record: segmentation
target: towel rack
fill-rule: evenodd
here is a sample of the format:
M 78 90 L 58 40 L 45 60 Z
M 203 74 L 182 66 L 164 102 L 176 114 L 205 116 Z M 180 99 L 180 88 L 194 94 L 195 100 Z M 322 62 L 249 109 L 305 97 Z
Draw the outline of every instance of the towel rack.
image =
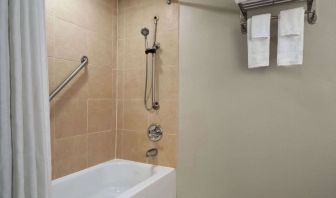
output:
M 248 33 L 247 32 L 247 22 L 248 16 L 247 14 L 248 10 L 278 5 L 281 4 L 293 2 L 307 2 L 307 8 L 305 12 L 307 16 L 307 20 L 309 24 L 315 24 L 317 20 L 317 14 L 316 10 L 313 10 L 313 8 L 314 0 L 257 0 L 255 1 L 249 1 L 242 3 L 238 3 L 241 13 L 241 32 L 244 34 Z M 279 18 L 276 16 L 272 16 L 272 20 L 276 20 Z

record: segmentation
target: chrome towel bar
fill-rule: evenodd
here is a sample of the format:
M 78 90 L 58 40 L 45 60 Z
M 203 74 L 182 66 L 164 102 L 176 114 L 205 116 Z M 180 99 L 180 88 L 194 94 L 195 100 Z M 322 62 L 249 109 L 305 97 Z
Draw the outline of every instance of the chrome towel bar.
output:
M 247 14 L 248 10 L 278 5 L 281 4 L 293 2 L 307 2 L 307 9 L 305 13 L 307 16 L 307 20 L 309 24 L 315 24 L 317 20 L 317 15 L 316 10 L 313 10 L 313 8 L 314 0 L 257 0 L 255 1 L 248 1 L 244 3 L 239 3 L 238 5 L 240 9 L 241 13 L 241 32 L 244 34 L 248 33 L 247 32 L 247 22 L 248 16 Z M 278 19 L 278 17 L 276 16 L 272 16 L 273 21 Z
M 49 101 L 53 101 L 51 100 L 69 83 L 82 69 L 86 66 L 88 62 L 88 58 L 87 56 L 83 56 L 81 59 L 81 63 L 72 73 L 68 75 L 64 81 L 55 89 L 50 93 L 49 97 Z

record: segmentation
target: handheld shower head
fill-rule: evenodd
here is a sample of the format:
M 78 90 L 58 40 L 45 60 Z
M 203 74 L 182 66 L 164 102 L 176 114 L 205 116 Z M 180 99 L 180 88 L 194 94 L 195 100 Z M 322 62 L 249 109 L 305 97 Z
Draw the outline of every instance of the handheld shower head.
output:
M 141 33 L 147 40 L 147 36 L 149 35 L 149 29 L 145 27 L 141 29 Z

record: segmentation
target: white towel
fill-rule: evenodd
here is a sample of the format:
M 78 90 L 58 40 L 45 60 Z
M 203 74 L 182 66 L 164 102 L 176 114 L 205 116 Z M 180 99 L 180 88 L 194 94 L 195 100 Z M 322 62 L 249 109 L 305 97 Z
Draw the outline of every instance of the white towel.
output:
M 270 24 L 271 14 L 264 14 L 260 15 L 252 16 L 251 37 L 255 39 L 258 38 L 269 38 L 270 36 Z
M 248 31 L 247 33 L 248 51 L 248 68 L 253 68 L 269 66 L 270 44 L 270 24 L 271 14 L 265 14 L 261 15 L 258 15 L 248 19 L 247 23 L 247 27 Z
M 299 65 L 303 64 L 303 60 L 304 38 L 304 15 L 305 11 L 303 7 L 292 9 L 289 10 L 281 11 L 279 16 L 278 33 L 278 53 L 277 60 L 278 66 L 282 66 Z

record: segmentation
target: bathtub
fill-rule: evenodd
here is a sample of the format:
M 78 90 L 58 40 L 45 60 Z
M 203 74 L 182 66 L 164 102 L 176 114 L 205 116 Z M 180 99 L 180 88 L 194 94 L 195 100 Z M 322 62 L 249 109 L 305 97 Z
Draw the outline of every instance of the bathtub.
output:
M 124 160 L 112 160 L 89 168 L 66 176 L 52 181 L 52 198 L 133 198 L 176 198 L 176 178 L 175 169 L 171 168 L 146 164 Z

